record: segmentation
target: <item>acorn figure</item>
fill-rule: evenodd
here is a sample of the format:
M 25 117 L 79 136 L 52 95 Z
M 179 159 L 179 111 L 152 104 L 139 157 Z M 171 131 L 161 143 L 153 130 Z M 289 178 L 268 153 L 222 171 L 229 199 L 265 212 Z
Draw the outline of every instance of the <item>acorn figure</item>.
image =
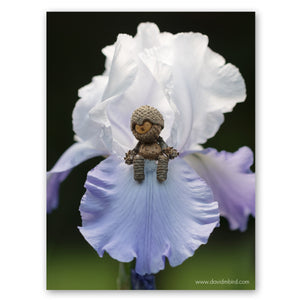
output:
M 164 120 L 162 115 L 156 108 L 146 105 L 147 106 L 142 106 L 134 111 L 131 118 L 131 129 L 133 134 L 139 142 L 133 150 L 129 150 L 124 159 L 126 164 L 133 164 L 134 172 L 134 179 L 139 182 L 143 181 L 145 177 L 144 172 L 144 161 L 145 159 L 157 161 L 157 179 L 159 182 L 163 182 L 167 179 L 168 165 L 169 159 L 173 159 L 179 155 L 176 149 L 168 146 L 160 135 L 161 132 L 164 127 Z

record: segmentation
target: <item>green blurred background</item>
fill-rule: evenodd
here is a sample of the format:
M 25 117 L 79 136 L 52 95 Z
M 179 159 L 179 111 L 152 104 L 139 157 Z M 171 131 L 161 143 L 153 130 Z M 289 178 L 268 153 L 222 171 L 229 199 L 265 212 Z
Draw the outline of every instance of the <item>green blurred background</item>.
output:
M 193 31 L 208 35 L 210 48 L 225 57 L 227 61 L 237 66 L 246 81 L 247 93 L 247 101 L 236 106 L 233 112 L 225 115 L 225 121 L 216 135 L 203 146 L 232 152 L 245 145 L 255 151 L 255 12 L 249 12 L 47 12 L 47 171 L 51 168 L 60 156 L 73 142 L 72 119 L 72 111 L 77 100 L 78 89 L 90 82 L 93 76 L 101 74 L 104 70 L 104 57 L 100 51 L 104 47 L 114 43 L 119 33 L 136 34 L 137 25 L 141 22 L 155 22 L 161 30 L 173 33 Z M 87 172 L 100 162 L 101 158 L 94 158 L 75 168 L 61 186 L 59 208 L 47 216 L 47 289 L 115 289 L 119 263 L 105 254 L 104 258 L 99 258 L 97 254 L 81 235 L 77 228 L 81 223 L 79 209 L 80 200 L 85 191 L 83 187 Z M 188 259 L 180 266 L 173 268 L 166 263 L 166 269 L 156 274 L 156 284 L 158 289 L 255 289 L 255 220 L 250 217 L 247 232 L 230 231 L 226 219 L 221 218 L 221 226 L 213 231 L 207 244 L 202 246 L 196 251 L 194 256 Z M 196 284 L 195 280 L 218 280 L 247 280 L 250 284 Z

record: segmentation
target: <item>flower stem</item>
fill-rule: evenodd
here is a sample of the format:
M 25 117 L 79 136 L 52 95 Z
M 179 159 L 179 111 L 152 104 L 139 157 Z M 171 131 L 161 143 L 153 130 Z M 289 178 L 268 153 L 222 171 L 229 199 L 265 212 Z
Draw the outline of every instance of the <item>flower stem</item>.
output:
M 120 262 L 119 267 L 119 271 L 117 279 L 117 288 L 120 290 L 130 290 L 131 288 L 130 271 L 131 273 L 131 263 L 124 263 Z

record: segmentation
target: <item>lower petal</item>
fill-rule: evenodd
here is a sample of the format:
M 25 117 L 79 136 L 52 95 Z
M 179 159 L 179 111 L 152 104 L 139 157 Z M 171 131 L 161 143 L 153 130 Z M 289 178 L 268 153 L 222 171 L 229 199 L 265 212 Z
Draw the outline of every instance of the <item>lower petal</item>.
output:
M 231 230 L 239 229 L 242 231 L 246 230 L 248 218 L 249 215 L 255 215 L 255 175 L 250 169 L 250 167 L 253 163 L 253 152 L 247 147 L 243 147 L 234 153 L 224 152 L 226 151 L 217 152 L 217 150 L 209 148 L 192 155 L 189 155 L 184 158 L 210 186 L 214 195 L 214 199 L 218 202 L 220 209 L 220 214 L 228 219 Z
M 64 181 L 67 176 L 68 176 L 72 169 L 70 169 L 64 172 L 56 173 L 47 172 L 47 213 L 49 213 L 53 210 L 57 208 L 59 201 L 59 187 L 61 182 Z
M 47 172 L 47 212 L 49 213 L 58 206 L 58 194 L 60 184 L 68 175 L 74 167 L 85 161 L 93 157 L 103 155 L 99 150 L 92 148 L 85 143 L 75 143 L 64 152 L 63 154 L 51 170 Z
M 137 183 L 133 177 L 133 168 L 114 156 L 110 156 L 89 172 L 85 186 L 87 190 L 82 199 L 80 210 L 82 218 L 82 225 L 79 229 L 87 241 L 91 244 L 101 257 L 106 250 L 112 257 L 122 262 L 128 262 L 136 258 L 136 272 L 141 275 L 155 273 L 164 268 L 165 264 L 165 257 L 167 257 L 171 266 L 176 266 L 192 255 L 199 246 L 206 243 L 210 234 L 219 221 L 218 206 L 213 200 L 211 191 L 204 181 L 179 157 L 169 163 L 168 179 L 163 183 L 159 183 L 156 178 L 156 165 L 154 161 L 145 161 L 145 180 L 141 183 Z

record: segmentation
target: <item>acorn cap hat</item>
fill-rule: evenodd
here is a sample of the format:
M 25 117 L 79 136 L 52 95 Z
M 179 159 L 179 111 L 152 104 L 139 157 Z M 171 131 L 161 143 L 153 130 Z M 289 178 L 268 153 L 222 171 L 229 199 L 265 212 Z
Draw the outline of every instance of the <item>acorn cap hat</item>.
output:
M 131 129 L 133 130 L 136 124 L 141 125 L 146 121 L 150 121 L 153 124 L 160 125 L 163 129 L 164 127 L 164 120 L 162 115 L 156 108 L 146 105 L 140 107 L 133 112 L 131 119 Z

